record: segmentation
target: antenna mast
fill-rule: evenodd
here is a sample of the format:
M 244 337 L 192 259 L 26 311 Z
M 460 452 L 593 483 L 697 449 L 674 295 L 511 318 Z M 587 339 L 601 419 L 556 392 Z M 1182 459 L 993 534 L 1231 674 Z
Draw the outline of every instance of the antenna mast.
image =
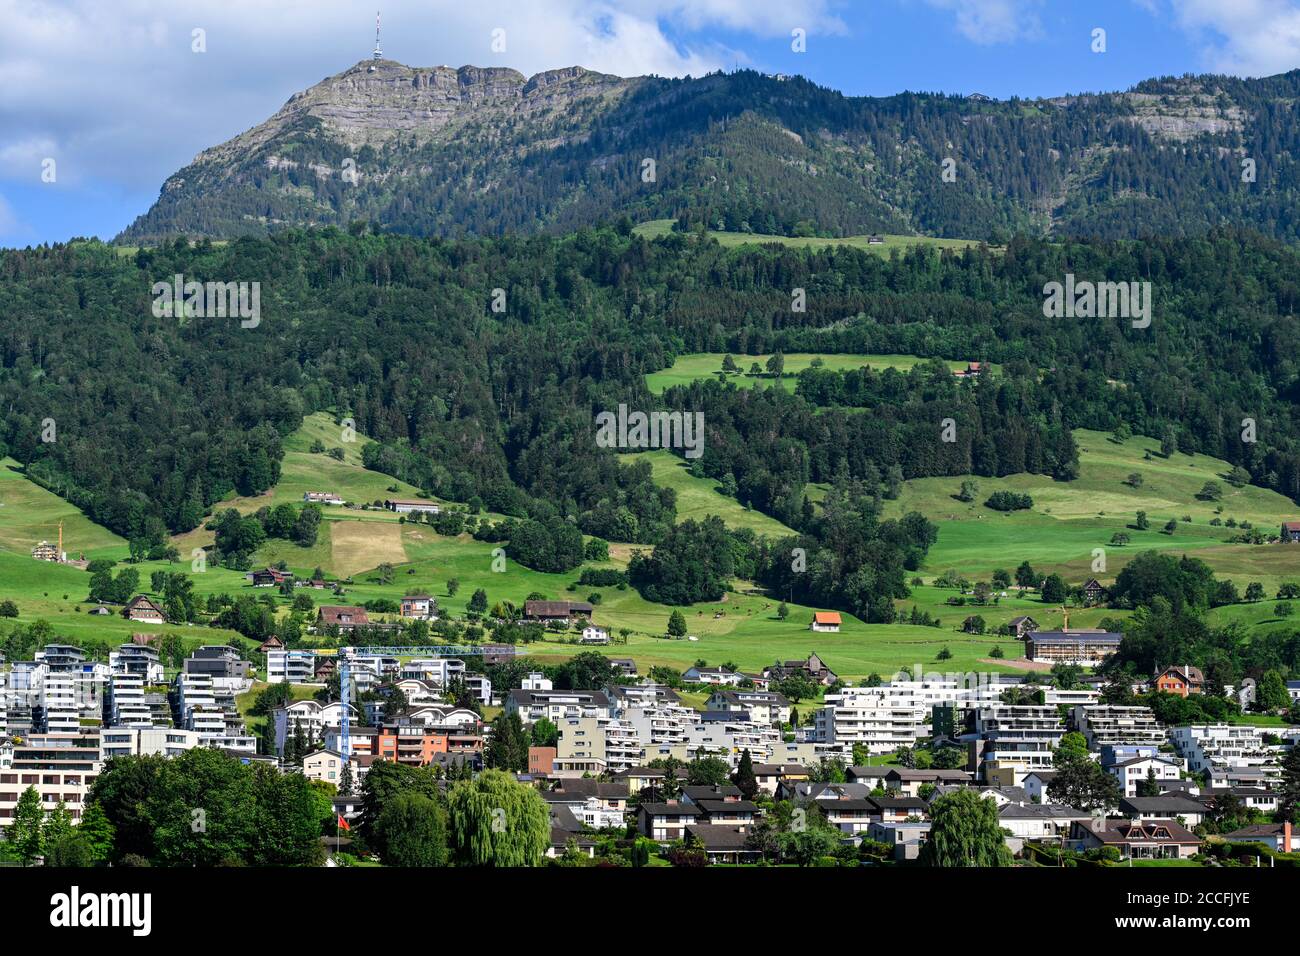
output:
M 373 59 L 378 60 L 382 59 L 382 52 L 380 44 L 380 27 L 381 23 L 379 10 L 377 11 L 376 18 L 376 39 L 375 48 L 373 52 Z

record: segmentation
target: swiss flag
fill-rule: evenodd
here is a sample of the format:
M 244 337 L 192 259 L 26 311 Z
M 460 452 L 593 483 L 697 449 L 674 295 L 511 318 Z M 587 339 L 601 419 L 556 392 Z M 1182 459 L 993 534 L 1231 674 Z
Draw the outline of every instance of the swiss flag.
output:
M 349 824 L 340 813 L 337 818 L 337 824 L 339 828 L 350 831 L 350 826 Z

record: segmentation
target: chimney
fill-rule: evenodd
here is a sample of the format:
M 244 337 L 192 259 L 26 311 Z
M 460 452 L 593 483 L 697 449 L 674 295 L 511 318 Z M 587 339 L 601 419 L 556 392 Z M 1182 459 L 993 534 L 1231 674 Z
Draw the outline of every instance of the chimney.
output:
M 1292 823 L 1289 819 L 1284 821 L 1283 826 L 1283 841 L 1279 851 L 1283 853 L 1288 853 L 1292 852 Z

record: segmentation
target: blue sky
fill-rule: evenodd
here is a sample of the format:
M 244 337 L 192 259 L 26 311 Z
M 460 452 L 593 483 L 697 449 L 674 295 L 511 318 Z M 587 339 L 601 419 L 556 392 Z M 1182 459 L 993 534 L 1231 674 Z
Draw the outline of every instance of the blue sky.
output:
M 621 0 L 477 0 L 472 4 L 420 0 L 0 0 L 0 231 L 0 246 L 18 246 L 88 235 L 110 238 L 151 205 L 163 180 L 204 149 L 262 121 L 295 93 L 369 55 L 376 2 L 384 9 L 386 56 L 414 66 L 475 64 L 513 67 L 526 74 L 576 64 L 612 73 L 682 75 L 738 65 L 799 74 L 852 95 L 887 95 L 903 90 L 978 92 L 1001 98 L 1122 89 L 1150 76 L 1201 72 L 1266 75 L 1300 67 L 1300 0 Z M 806 52 L 793 52 L 790 32 L 806 30 Z M 505 30 L 505 51 L 492 51 L 492 30 Z M 1093 30 L 1105 30 L 1105 53 L 1093 52 Z M 44 161 L 54 160 L 54 182 L 41 181 Z M 202 30 L 204 51 L 195 52 L 195 30 Z

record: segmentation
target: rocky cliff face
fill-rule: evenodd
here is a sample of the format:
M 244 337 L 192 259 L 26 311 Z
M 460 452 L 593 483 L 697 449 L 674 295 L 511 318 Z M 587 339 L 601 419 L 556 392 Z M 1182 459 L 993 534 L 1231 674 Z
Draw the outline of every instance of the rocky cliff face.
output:
M 691 79 L 621 78 L 574 67 L 528 76 L 503 68 L 410 67 L 385 60 L 364 61 L 293 96 L 268 120 L 227 142 L 207 149 L 165 183 L 158 202 L 119 238 L 145 245 L 178 234 L 231 238 L 290 226 L 341 225 L 359 219 L 409 234 L 451 236 L 561 231 L 628 216 L 634 220 L 673 218 L 731 230 L 786 234 L 896 232 L 1001 240 L 1014 231 L 1135 237 L 1153 229 L 1181 235 L 1233 220 L 1287 236 L 1300 230 L 1294 215 L 1300 158 L 1300 71 L 1261 80 L 1197 77 L 1147 81 L 1130 91 L 1008 103 L 934 95 L 852 98 L 796 78 L 768 77 L 749 71 Z M 1232 188 L 1243 156 L 1257 157 L 1261 178 L 1247 189 Z M 938 171 L 950 159 L 960 173 L 945 181 Z
M 198 154 L 194 165 L 235 162 L 277 140 L 306 119 L 316 120 L 326 136 L 356 151 L 364 146 L 381 147 L 406 134 L 412 134 L 411 142 L 429 142 L 448 127 L 471 119 L 500 120 L 510 116 L 538 119 L 570 109 L 576 103 L 627 89 L 634 81 L 574 67 L 542 73 L 528 79 L 514 69 L 467 66 L 422 68 L 410 67 L 388 60 L 364 61 L 292 97 L 270 119 L 231 140 Z

